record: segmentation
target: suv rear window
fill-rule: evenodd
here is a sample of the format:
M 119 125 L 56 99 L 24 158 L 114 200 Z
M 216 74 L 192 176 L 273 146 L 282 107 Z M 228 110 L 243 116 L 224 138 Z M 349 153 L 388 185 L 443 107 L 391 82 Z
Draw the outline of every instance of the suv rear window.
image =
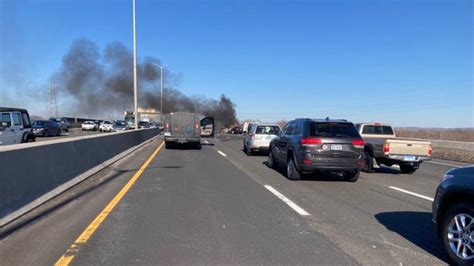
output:
M 394 134 L 393 129 L 389 126 L 381 126 L 365 125 L 363 128 L 363 134 L 367 134 L 384 135 L 392 135 Z
M 279 127 L 275 126 L 257 126 L 255 134 L 278 135 L 280 130 Z
M 310 136 L 315 137 L 343 137 L 356 138 L 360 138 L 360 136 L 352 123 L 336 123 L 332 122 L 322 123 L 317 123 L 313 122 L 310 126 Z

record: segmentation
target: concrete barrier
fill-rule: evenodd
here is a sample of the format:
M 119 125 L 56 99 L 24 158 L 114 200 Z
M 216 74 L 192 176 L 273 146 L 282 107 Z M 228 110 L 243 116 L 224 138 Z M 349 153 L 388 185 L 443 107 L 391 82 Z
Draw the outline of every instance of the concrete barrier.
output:
M 462 142 L 458 141 L 438 140 L 416 139 L 413 140 L 431 141 L 433 149 L 433 153 L 432 157 L 435 158 L 456 161 L 471 163 L 474 163 L 474 142 Z
M 13 219 L 12 214 L 21 215 L 25 210 L 18 213 L 20 209 L 24 209 L 28 205 L 37 205 L 42 202 L 36 202 L 40 198 L 44 201 L 44 195 L 56 191 L 49 198 L 53 197 L 68 188 L 64 184 L 71 186 L 76 182 L 70 182 L 82 174 L 116 156 L 142 143 L 155 137 L 159 134 L 159 128 L 128 131 L 117 133 L 86 136 L 27 144 L 0 147 L 0 227 Z

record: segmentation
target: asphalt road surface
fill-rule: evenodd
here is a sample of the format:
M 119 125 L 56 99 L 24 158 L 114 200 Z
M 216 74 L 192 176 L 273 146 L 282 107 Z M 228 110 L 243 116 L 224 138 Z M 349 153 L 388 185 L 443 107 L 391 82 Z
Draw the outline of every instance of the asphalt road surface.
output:
M 44 215 L 1 240 L 0 245 L 0 265 L 52 265 L 65 255 L 73 265 L 132 265 L 181 264 L 290 264 L 321 265 L 444 265 L 447 257 L 433 231 L 431 221 L 431 199 L 443 173 L 459 163 L 440 161 L 424 163 L 414 175 L 403 175 L 395 168 L 382 168 L 371 174 L 363 173 L 356 183 L 343 182 L 339 176 L 306 176 L 300 181 L 288 181 L 281 172 L 266 167 L 266 155 L 248 156 L 242 152 L 242 141 L 239 137 L 222 137 L 206 141 L 201 150 L 189 149 L 164 149 L 158 140 L 137 151 L 107 171 L 91 178 L 55 200 L 57 204 Z M 128 186 L 126 193 L 118 193 Z M 141 167 L 148 160 L 147 168 Z
M 70 129 L 69 132 L 62 132 L 60 136 L 52 136 L 48 137 L 36 136 L 36 141 L 39 142 L 52 140 L 68 138 L 73 137 L 85 136 L 99 134 L 105 134 L 108 132 L 90 131 L 81 131 L 81 129 L 79 129 L 73 128 L 75 129 Z

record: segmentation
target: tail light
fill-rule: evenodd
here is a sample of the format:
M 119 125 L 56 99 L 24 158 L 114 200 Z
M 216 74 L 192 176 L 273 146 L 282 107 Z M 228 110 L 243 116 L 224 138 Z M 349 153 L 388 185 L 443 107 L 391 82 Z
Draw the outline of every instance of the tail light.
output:
M 167 122 L 165 125 L 165 128 L 169 129 L 169 124 Z
M 432 150 L 432 145 L 429 145 L 428 152 L 429 156 L 432 156 L 433 148 Z
M 389 143 L 385 143 L 383 147 L 384 154 L 385 153 L 389 153 L 390 151 L 390 147 Z
M 195 129 L 198 129 L 199 128 L 199 124 L 197 122 L 195 125 Z
M 312 164 L 312 160 L 310 159 L 306 159 L 302 162 L 307 165 L 308 165 Z
M 322 140 L 319 138 L 304 138 L 300 140 L 301 145 L 313 145 L 322 144 Z
M 361 139 L 355 139 L 353 140 L 352 141 L 352 145 L 356 148 L 364 148 L 365 142 Z

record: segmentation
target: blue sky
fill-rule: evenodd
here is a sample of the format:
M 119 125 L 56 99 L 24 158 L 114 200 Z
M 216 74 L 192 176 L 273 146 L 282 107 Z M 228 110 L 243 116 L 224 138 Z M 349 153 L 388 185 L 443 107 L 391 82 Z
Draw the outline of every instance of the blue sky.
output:
M 301 117 L 324 117 L 345 118 L 355 121 L 384 121 L 399 126 L 446 127 L 474 127 L 473 56 L 473 1 L 367 1 L 149 1 L 137 0 L 138 57 L 151 56 L 160 58 L 179 79 L 175 86 L 185 94 L 215 97 L 223 93 L 235 101 L 239 119 L 253 118 L 268 121 Z M 0 105 L 16 105 L 28 107 L 32 113 L 46 114 L 48 79 L 60 67 L 62 57 L 68 50 L 73 40 L 84 37 L 96 42 L 101 48 L 113 41 L 120 41 L 132 48 L 131 0 L 99 1 L 12 1 L 0 0 L 0 86 L 2 91 Z M 32 95 L 34 100 L 20 100 L 18 95 Z M 60 98 L 60 108 L 66 109 L 68 101 Z

